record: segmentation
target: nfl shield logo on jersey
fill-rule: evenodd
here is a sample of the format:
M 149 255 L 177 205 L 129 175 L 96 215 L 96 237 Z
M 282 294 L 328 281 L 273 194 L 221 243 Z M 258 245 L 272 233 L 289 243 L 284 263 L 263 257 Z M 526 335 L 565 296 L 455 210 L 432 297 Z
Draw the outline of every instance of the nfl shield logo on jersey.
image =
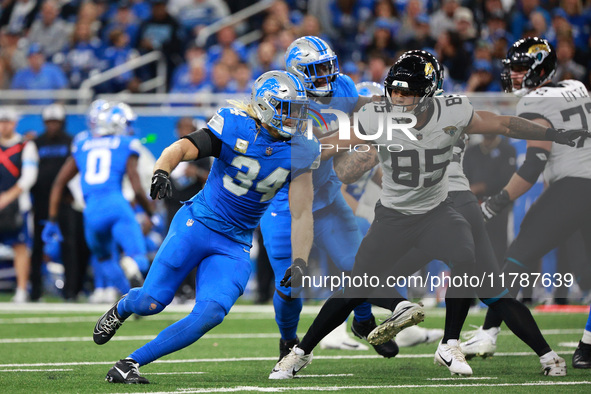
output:
M 457 127 L 453 126 L 446 126 L 448 127 L 444 127 L 443 130 L 445 133 L 451 136 L 455 136 L 454 135 L 457 131 L 458 130 Z
M 269 156 L 273 153 L 273 148 L 271 147 L 267 147 L 265 153 L 268 157 Z
M 417 140 L 422 140 L 423 138 L 423 134 L 421 133 L 417 133 L 416 136 Z
M 192 219 L 188 219 L 186 223 L 187 226 L 190 227 L 194 224 L 194 220 Z

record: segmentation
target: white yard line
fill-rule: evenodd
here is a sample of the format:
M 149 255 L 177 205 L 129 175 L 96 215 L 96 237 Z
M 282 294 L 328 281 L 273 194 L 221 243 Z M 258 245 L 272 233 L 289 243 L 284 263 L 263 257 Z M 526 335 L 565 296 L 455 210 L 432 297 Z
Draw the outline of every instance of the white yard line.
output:
M 67 371 L 73 371 L 73 369 L 3 369 L 5 370 L 0 370 L 0 372 L 48 372 Z
M 560 342 L 559 341 L 558 346 L 564 347 L 577 348 L 579 343 L 580 342 Z
M 144 375 L 183 375 L 188 374 L 186 375 L 201 374 L 205 374 L 208 372 L 155 372 L 153 373 L 141 373 Z
M 465 380 L 492 380 L 499 379 L 496 377 L 462 377 L 460 378 L 456 377 L 452 377 L 450 378 L 428 378 L 425 380 L 434 381 L 458 381 L 458 379 Z
M 242 392 L 246 391 L 267 392 L 315 391 L 359 390 L 407 389 L 409 388 L 428 389 L 470 387 L 508 387 L 531 386 L 564 386 L 587 385 L 591 384 L 591 381 L 570 382 L 546 381 L 536 381 L 538 382 L 514 383 L 504 383 L 488 384 L 484 383 L 450 384 L 416 385 L 406 385 L 346 386 L 313 386 L 297 387 L 291 386 L 277 387 L 244 386 L 220 388 L 208 388 L 182 389 L 172 392 L 157 392 L 151 394 L 205 393 L 216 392 Z M 460 378 L 457 380 L 464 380 Z
M 91 341 L 91 336 L 85 336 L 81 337 L 48 337 L 26 338 L 0 338 L 0 344 L 42 343 L 59 342 L 87 342 Z M 238 333 L 234 334 L 207 334 L 201 339 L 273 339 L 281 337 L 279 333 Z M 154 339 L 156 334 L 152 335 L 132 336 L 115 336 L 110 341 L 146 341 Z M 543 335 L 553 335 L 580 334 L 581 329 L 551 329 L 547 330 L 542 330 Z M 579 342 L 563 342 L 558 346 L 576 347 Z M 500 335 L 514 335 L 508 330 L 500 333 Z M 299 333 L 303 337 L 304 333 Z
M 181 359 L 173 360 L 157 360 L 152 363 L 173 364 L 196 363 L 204 363 L 237 362 L 270 361 L 277 361 L 277 356 L 271 357 L 250 357 L 228 358 Z M 56 366 L 102 365 L 113 365 L 117 360 L 111 361 L 87 362 L 67 362 L 45 363 L 0 364 L 0 368 L 6 368 Z M 383 359 L 378 355 L 341 355 L 339 356 L 315 356 L 313 360 L 348 360 L 371 359 Z M 535 352 L 500 352 L 495 354 L 496 357 L 511 356 L 517 357 L 530 356 L 535 356 Z M 433 353 L 425 354 L 400 354 L 396 356 L 397 359 L 412 358 L 433 358 Z M 573 351 L 557 351 L 558 354 L 571 354 Z

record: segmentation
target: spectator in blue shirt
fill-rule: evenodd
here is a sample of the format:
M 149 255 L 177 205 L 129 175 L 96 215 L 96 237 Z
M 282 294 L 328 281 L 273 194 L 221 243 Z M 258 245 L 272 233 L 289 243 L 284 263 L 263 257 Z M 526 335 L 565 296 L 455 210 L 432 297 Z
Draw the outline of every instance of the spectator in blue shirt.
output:
M 180 9 L 178 15 L 178 19 L 188 37 L 196 37 L 200 29 L 230 14 L 227 4 L 223 1 L 215 0 L 194 0 Z
M 518 9 L 513 14 L 512 24 L 511 31 L 514 37 L 518 38 L 522 37 L 524 31 L 529 23 L 530 14 L 535 11 L 539 12 L 543 14 L 548 24 L 550 23 L 550 14 L 539 5 L 539 0 L 520 0 L 518 3 Z
M 189 66 L 188 74 L 186 79 L 182 79 L 178 81 L 172 86 L 171 93 L 194 93 L 208 91 L 210 87 L 206 79 L 205 63 L 201 60 L 193 60 Z
M 500 92 L 501 88 L 500 84 L 494 80 L 492 64 L 487 60 L 482 59 L 474 61 L 473 71 L 466 84 L 465 92 Z
M 233 80 L 231 83 L 232 88 L 236 93 L 250 95 L 252 88 L 253 81 L 252 77 L 252 73 L 249 67 L 246 63 L 238 63 L 234 69 L 233 74 Z
M 256 80 L 259 76 L 268 71 L 277 69 L 281 69 L 281 66 L 275 63 L 276 48 L 272 43 L 268 41 L 264 41 L 258 46 L 256 54 L 256 58 L 251 62 L 251 66 L 253 73 L 253 78 Z
M 68 83 L 67 79 L 63 71 L 57 66 L 46 62 L 45 57 L 39 44 L 32 44 L 28 51 L 28 60 L 29 66 L 16 72 L 13 78 L 11 85 L 12 89 L 40 90 L 63 89 L 67 87 Z M 27 101 L 31 104 L 49 104 L 54 101 L 50 99 L 31 99 Z
M 587 44 L 591 31 L 591 14 L 589 9 L 584 14 L 582 2 L 578 0 L 561 0 L 559 10 L 563 10 L 566 17 L 572 27 L 574 41 L 577 48 L 588 48 Z
M 210 47 L 207 53 L 208 61 L 212 64 L 217 63 L 225 49 L 230 48 L 234 50 L 239 56 L 241 61 L 246 61 L 247 55 L 247 49 L 243 44 L 236 40 L 236 33 L 233 26 L 226 26 L 218 31 L 216 35 L 217 40 L 217 44 Z
M 119 29 L 111 30 L 109 37 L 110 44 L 112 45 L 105 49 L 103 57 L 106 64 L 106 68 L 112 68 L 120 65 L 128 61 L 132 58 L 137 55 L 137 51 L 129 47 L 129 37 L 126 32 Z M 129 71 L 116 77 L 110 81 L 109 92 L 118 92 L 125 89 L 130 80 L 133 78 L 133 72 Z
M 126 0 L 118 2 L 116 10 L 112 19 L 103 29 L 102 38 L 104 42 L 108 42 L 110 33 L 116 29 L 124 31 L 128 35 L 131 46 L 135 46 L 138 37 L 139 25 L 138 18 L 133 14 L 131 1 Z
M 69 83 L 72 88 L 76 88 L 94 72 L 98 72 L 106 67 L 102 61 L 103 44 L 99 38 L 93 33 L 89 24 L 83 22 L 79 22 L 75 25 L 72 41 L 66 50 L 63 58 L 54 57 L 54 62 L 61 64 L 69 79 Z
M 223 63 L 217 63 L 213 68 L 211 75 L 211 93 L 227 93 L 231 94 L 236 92 L 232 85 L 230 83 L 232 74 L 229 67 Z
M 190 66 L 192 62 L 198 59 L 206 59 L 206 53 L 204 49 L 198 46 L 193 42 L 185 50 L 184 58 L 184 62 L 175 68 L 172 77 L 171 86 L 177 86 L 188 81 L 189 77 L 188 77 Z

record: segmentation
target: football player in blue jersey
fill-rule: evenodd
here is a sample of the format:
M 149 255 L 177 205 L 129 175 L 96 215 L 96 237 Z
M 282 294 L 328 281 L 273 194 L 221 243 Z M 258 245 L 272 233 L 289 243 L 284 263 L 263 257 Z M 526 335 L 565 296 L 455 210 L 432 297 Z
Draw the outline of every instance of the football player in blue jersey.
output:
M 308 139 L 303 132 L 307 124 L 307 96 L 303 85 L 295 76 L 283 71 L 269 71 L 255 81 L 249 104 L 234 102 L 235 108 L 221 108 L 205 127 L 182 138 L 165 149 L 155 165 L 150 195 L 154 199 L 169 196 L 171 191 L 170 172 L 181 162 L 212 156 L 216 158 L 204 188 L 190 200 L 185 202 L 175 216 L 142 287 L 132 289 L 99 319 L 94 329 L 93 338 L 98 345 L 109 341 L 124 321 L 133 313 L 144 316 L 159 313 L 171 302 L 178 287 L 192 269 L 197 268 L 195 306 L 188 316 L 165 329 L 154 339 L 115 364 L 108 372 L 105 380 L 115 383 L 149 383 L 139 372 L 138 367 L 192 344 L 221 322 L 245 288 L 251 272 L 250 253 L 253 231 L 278 190 L 289 183 L 289 205 L 292 217 L 292 250 L 293 262 L 286 270 L 284 278 L 286 285 L 299 282 L 312 244 L 313 223 L 312 210 L 313 191 L 311 170 L 319 155 L 319 146 L 316 138 Z
M 296 39 L 285 52 L 285 65 L 287 71 L 296 75 L 303 84 L 310 99 L 310 113 L 319 114 L 322 109 L 334 108 L 349 114 L 366 102 L 366 98 L 360 98 L 354 83 L 350 77 L 339 73 L 337 56 L 324 40 L 313 36 L 307 36 Z M 332 159 L 322 162 L 313 173 L 314 195 L 313 211 L 314 215 L 314 244 L 328 255 L 337 267 L 343 271 L 351 271 L 355 256 L 362 239 L 354 214 L 346 202 L 341 192 L 341 183 L 333 169 Z M 262 219 L 261 226 L 264 241 L 275 276 L 276 289 L 273 299 L 278 327 L 281 335 L 279 347 L 281 360 L 299 341 L 296 332 L 302 307 L 302 297 L 292 297 L 291 289 L 281 285 L 283 272 L 291 265 L 290 225 L 291 217 L 286 190 L 281 190 Z M 365 303 L 355 308 L 355 316 L 352 326 L 353 334 L 364 339 L 376 326 L 375 319 L 371 312 L 371 304 Z M 324 348 L 348 349 L 353 350 L 361 348 L 367 350 L 366 346 L 352 340 L 346 333 L 346 327 L 344 323 L 323 342 Z M 398 352 L 398 348 L 392 340 L 374 347 L 383 357 L 394 357 Z M 323 114 L 324 120 L 330 124 L 337 117 Z
M 113 256 L 113 242 L 117 242 L 126 255 L 133 259 L 145 274 L 149 267 L 143 235 L 130 205 L 123 196 L 121 189 L 123 176 L 127 174 L 134 190 L 136 199 L 148 213 L 152 213 L 152 208 L 140 183 L 137 167 L 139 140 L 127 135 L 129 124 L 134 118 L 128 106 L 121 103 L 97 102 L 92 103 L 88 118 L 90 131 L 78 134 L 72 144 L 72 154 L 64 164 L 53 185 L 50 196 L 49 221 L 42 233 L 43 242 L 51 243 L 62 238 L 56 219 L 64 187 L 77 173 L 81 173 L 81 185 L 86 206 L 84 214 L 85 237 L 90 249 L 99 262 L 94 267 L 110 274 L 118 288 L 129 289 L 129 284 L 119 265 L 117 256 Z

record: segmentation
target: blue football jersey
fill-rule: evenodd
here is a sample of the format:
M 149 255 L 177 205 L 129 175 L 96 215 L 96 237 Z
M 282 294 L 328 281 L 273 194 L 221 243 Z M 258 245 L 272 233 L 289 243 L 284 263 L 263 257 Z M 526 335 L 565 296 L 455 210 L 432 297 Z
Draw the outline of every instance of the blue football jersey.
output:
M 348 76 L 340 73 L 333 83 L 334 91 L 331 100 L 324 99 L 316 101 L 312 98 L 309 100 L 310 104 L 310 112 L 313 114 L 320 114 L 322 109 L 336 109 L 351 115 L 357 103 L 359 96 L 353 80 Z M 332 158 L 330 160 L 322 161 L 317 169 L 313 171 L 314 196 L 313 211 L 317 211 L 329 205 L 334 201 L 340 190 L 342 184 L 333 169 L 333 162 Z M 272 204 L 270 209 L 274 212 L 287 211 L 289 210 L 287 190 L 282 190 Z M 332 114 L 322 114 L 322 117 L 329 127 L 337 127 L 336 115 Z
M 215 159 L 207 181 L 202 191 L 192 199 L 191 209 L 195 218 L 212 230 L 220 232 L 237 241 L 249 245 L 252 239 L 252 233 L 266 209 L 279 190 L 300 174 L 309 170 L 320 154 L 318 141 L 314 138 L 310 139 L 300 134 L 294 136 L 291 140 L 281 141 L 274 138 L 247 113 L 237 108 L 221 108 L 208 123 L 208 128 L 223 142 L 219 157 Z
M 101 198 L 113 193 L 121 195 L 122 179 L 126 172 L 127 159 L 132 155 L 139 156 L 139 151 L 141 144 L 139 140 L 130 136 L 112 135 L 100 136 L 92 136 L 88 131 L 77 134 L 72 144 L 72 153 L 81 176 L 81 185 L 84 198 L 87 204 L 94 199 Z

